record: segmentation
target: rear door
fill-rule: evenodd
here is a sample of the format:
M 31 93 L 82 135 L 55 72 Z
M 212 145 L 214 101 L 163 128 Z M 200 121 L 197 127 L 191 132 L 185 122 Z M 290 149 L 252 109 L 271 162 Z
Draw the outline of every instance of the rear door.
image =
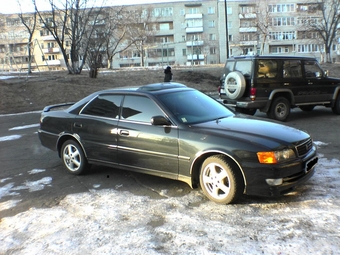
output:
M 75 120 L 73 127 L 74 132 L 78 135 L 87 155 L 90 160 L 94 160 L 99 162 L 116 163 L 117 161 L 117 135 L 116 131 L 117 129 L 120 106 L 123 96 L 121 95 L 104 94 L 106 95 L 100 95 L 94 99 L 86 106 Z
M 282 88 L 287 89 L 289 89 L 293 94 L 295 99 L 295 103 L 301 103 L 305 102 L 305 92 L 308 88 L 308 85 L 306 80 L 303 75 L 303 70 L 302 61 L 297 59 L 293 60 L 283 60 L 283 69 L 282 67 L 283 75 L 282 84 L 283 84 Z

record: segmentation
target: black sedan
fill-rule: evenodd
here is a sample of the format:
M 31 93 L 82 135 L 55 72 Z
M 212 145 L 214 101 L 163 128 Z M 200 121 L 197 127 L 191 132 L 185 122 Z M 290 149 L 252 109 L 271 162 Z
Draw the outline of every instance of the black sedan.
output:
M 194 188 L 200 185 L 204 193 L 210 200 L 223 204 L 233 203 L 244 194 L 263 196 L 279 196 L 290 192 L 298 185 L 309 179 L 313 174 L 317 162 L 316 149 L 310 136 L 304 132 L 287 126 L 236 114 L 218 101 L 196 90 L 177 83 L 158 83 L 133 88 L 129 87 L 105 90 L 94 93 L 74 104 L 64 104 L 45 107 L 41 115 L 39 137 L 43 146 L 57 151 L 68 171 L 73 174 L 82 174 L 88 170 L 92 164 L 105 165 L 178 180 L 185 182 Z

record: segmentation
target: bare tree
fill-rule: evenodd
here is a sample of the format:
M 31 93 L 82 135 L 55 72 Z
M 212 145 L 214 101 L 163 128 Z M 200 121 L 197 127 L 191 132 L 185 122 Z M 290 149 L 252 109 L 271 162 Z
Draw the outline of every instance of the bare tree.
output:
M 303 24 L 305 31 L 312 33 L 313 32 L 317 33 L 322 40 L 325 48 L 326 62 L 331 63 L 331 50 L 332 46 L 336 39 L 338 26 L 339 26 L 340 16 L 339 10 L 340 10 L 340 0 L 320 0 L 316 2 L 315 1 L 307 2 L 301 9 L 301 13 L 305 13 L 305 19 Z M 315 13 L 322 15 L 315 15 Z
M 131 18 L 132 22 L 129 26 L 129 32 L 128 30 L 130 40 L 135 47 L 141 58 L 141 66 L 144 66 L 145 44 L 153 44 L 155 39 L 155 25 L 156 21 L 152 14 L 152 8 L 146 9 L 139 8 L 139 9 L 130 12 L 129 14 Z
M 36 27 L 37 19 L 37 12 L 34 12 L 33 15 L 24 15 L 22 11 L 21 5 L 19 0 L 17 0 L 17 2 L 20 8 L 20 12 L 18 15 L 20 19 L 22 24 L 24 25 L 27 30 L 28 34 L 28 41 L 27 45 L 28 57 L 28 73 L 32 73 L 31 67 L 32 61 L 34 56 L 32 56 L 32 47 L 33 35 L 35 31 Z M 35 6 L 35 0 L 32 0 L 32 2 Z
M 105 45 L 104 47 L 106 51 L 106 56 L 108 63 L 108 68 L 111 68 L 113 57 L 129 48 L 134 42 L 133 38 L 129 36 L 131 31 L 129 26 L 132 22 L 130 17 L 129 12 L 126 11 L 124 7 L 120 6 L 115 8 L 110 9 L 110 12 L 105 22 L 105 28 L 104 35 Z
M 91 43 L 91 39 L 95 31 L 96 23 L 102 7 L 88 6 L 89 0 L 60 0 L 60 6 L 55 4 L 55 0 L 49 0 L 51 10 L 44 12 L 39 11 L 36 3 L 34 3 L 36 11 L 40 18 L 40 19 L 44 26 L 54 38 L 58 45 L 62 53 L 67 69 L 70 74 L 80 74 L 86 62 L 87 54 Z
M 268 9 L 268 1 L 263 1 L 257 0 L 256 9 L 256 18 L 255 25 L 257 29 L 256 36 L 261 40 L 260 43 L 260 54 L 263 54 L 265 45 L 269 37 L 269 33 L 271 21 L 271 15 Z

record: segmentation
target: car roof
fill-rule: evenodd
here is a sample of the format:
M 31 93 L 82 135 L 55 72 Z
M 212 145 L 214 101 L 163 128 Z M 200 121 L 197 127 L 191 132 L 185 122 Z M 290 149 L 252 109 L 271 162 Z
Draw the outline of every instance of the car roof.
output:
M 156 83 L 138 86 L 117 87 L 117 88 L 108 89 L 95 92 L 97 94 L 122 92 L 123 93 L 135 91 L 137 92 L 152 93 L 168 90 L 188 88 L 186 85 L 180 83 L 172 82 L 164 82 L 160 83 Z
M 298 56 L 286 56 L 282 55 L 278 56 L 268 55 L 242 55 L 240 56 L 234 56 L 227 59 L 230 60 L 240 60 L 244 59 L 246 60 L 263 59 L 271 59 L 273 60 L 278 59 L 295 60 L 313 60 L 315 61 L 316 59 L 312 57 Z

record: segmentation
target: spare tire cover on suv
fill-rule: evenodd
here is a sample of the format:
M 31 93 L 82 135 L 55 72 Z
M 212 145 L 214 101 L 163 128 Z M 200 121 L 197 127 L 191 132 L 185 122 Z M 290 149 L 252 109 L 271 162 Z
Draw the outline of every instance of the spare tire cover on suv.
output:
M 237 71 L 233 71 L 235 72 L 231 72 L 226 76 L 225 80 L 224 85 L 226 96 L 230 99 L 238 99 L 243 96 L 244 93 L 246 88 L 246 82 L 244 77 L 242 73 Z

